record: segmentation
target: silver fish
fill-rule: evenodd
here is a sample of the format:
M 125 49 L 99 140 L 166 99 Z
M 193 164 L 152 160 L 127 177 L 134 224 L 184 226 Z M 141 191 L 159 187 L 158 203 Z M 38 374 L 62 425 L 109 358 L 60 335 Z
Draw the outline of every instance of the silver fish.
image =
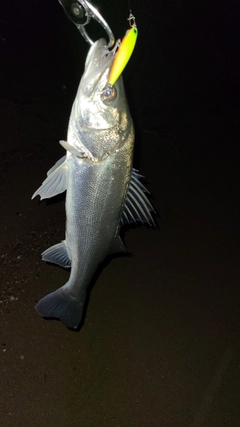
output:
M 111 65 L 116 51 L 109 51 L 105 39 L 99 39 L 90 49 L 86 59 L 85 68 L 72 109 L 68 129 L 67 141 L 59 141 L 68 153 L 49 170 L 45 180 L 33 196 L 39 195 L 41 199 L 49 198 L 67 190 L 66 197 L 66 236 L 64 241 L 51 247 L 42 253 L 43 260 L 71 269 L 69 280 L 65 285 L 41 299 L 35 307 L 40 316 L 59 318 L 68 328 L 77 329 L 81 323 L 88 285 L 97 268 L 107 255 L 116 252 L 127 251 L 119 235 L 121 224 L 139 221 L 154 225 L 152 214 L 153 208 L 145 193 L 147 191 L 139 180 L 141 176 L 132 167 L 134 139 L 134 130 L 121 76 L 113 87 L 109 87 L 107 83 Z

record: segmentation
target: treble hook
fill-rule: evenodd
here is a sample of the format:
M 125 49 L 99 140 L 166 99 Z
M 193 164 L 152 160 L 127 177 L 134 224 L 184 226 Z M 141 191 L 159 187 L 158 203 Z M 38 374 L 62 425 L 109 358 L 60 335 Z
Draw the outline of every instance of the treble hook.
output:
M 109 39 L 108 48 L 112 47 L 115 43 L 115 39 L 113 34 L 108 24 L 107 23 L 95 7 L 93 7 L 91 3 L 86 0 L 58 0 L 64 9 L 68 17 L 76 26 L 84 38 L 91 46 L 95 43 L 89 36 L 86 31 L 85 27 L 90 21 L 92 19 L 96 20 L 104 29 L 108 35 Z

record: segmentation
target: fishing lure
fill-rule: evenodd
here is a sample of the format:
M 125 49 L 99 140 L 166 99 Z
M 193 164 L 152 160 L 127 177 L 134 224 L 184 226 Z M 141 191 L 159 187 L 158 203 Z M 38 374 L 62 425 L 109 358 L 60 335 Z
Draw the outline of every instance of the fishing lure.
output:
M 131 56 L 135 46 L 138 34 L 138 30 L 135 23 L 135 18 L 130 14 L 129 21 L 133 20 L 132 27 L 127 31 L 118 49 L 111 68 L 109 77 L 108 84 L 114 85 L 126 66 Z

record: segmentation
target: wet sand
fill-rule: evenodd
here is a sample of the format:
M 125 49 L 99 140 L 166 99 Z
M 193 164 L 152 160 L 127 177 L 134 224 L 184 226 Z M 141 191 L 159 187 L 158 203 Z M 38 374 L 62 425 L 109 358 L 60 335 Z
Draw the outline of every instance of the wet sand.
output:
M 160 76 L 152 69 L 154 91 L 146 76 L 145 53 L 150 70 L 154 63 L 143 39 L 135 60 L 126 72 L 126 87 L 136 126 L 136 146 L 135 165 L 146 178 L 144 182 L 151 193 L 151 200 L 158 213 L 156 228 L 136 227 L 125 231 L 124 240 L 132 256 L 116 257 L 105 264 L 92 289 L 83 327 L 78 333 L 66 329 L 61 322 L 41 319 L 33 308 L 39 299 L 65 283 L 70 274 L 65 270 L 41 261 L 41 252 L 64 238 L 65 222 L 64 196 L 47 202 L 31 201 L 31 196 L 45 178 L 47 170 L 65 153 L 57 141 L 65 138 L 69 113 L 83 67 L 88 46 L 79 37 L 57 4 L 44 22 L 51 30 L 45 31 L 40 24 L 21 13 L 21 23 L 10 31 L 18 16 L 7 15 L 1 25 L 4 62 L 1 71 L 1 169 L 0 194 L 2 202 L 0 252 L 1 262 L 0 297 L 1 339 L 0 424 L 6 427 L 69 427 L 74 426 L 91 427 L 237 427 L 240 421 L 239 316 L 240 288 L 239 247 L 239 119 L 229 78 L 229 98 L 224 98 L 225 82 L 213 88 L 206 76 L 194 83 L 194 78 L 183 59 L 180 69 Z M 166 52 L 170 43 L 160 49 L 165 69 L 174 70 Z M 34 19 L 43 19 L 44 14 L 37 2 Z M 58 33 L 58 19 L 62 27 L 63 34 Z M 178 77 L 186 67 L 186 77 Z M 139 67 L 133 69 L 139 59 Z

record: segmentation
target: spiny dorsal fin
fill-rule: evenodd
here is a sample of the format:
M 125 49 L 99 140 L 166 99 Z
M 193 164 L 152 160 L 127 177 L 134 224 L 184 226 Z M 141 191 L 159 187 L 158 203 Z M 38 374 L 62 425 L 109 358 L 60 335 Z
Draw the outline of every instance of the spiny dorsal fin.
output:
M 140 221 L 143 223 L 147 223 L 150 225 L 155 225 L 154 218 L 153 220 L 152 212 L 155 213 L 155 211 L 152 205 L 148 199 L 145 193 L 148 191 L 140 181 L 141 175 L 134 169 L 133 169 L 127 194 L 123 211 L 121 219 L 121 224 L 123 224 Z

